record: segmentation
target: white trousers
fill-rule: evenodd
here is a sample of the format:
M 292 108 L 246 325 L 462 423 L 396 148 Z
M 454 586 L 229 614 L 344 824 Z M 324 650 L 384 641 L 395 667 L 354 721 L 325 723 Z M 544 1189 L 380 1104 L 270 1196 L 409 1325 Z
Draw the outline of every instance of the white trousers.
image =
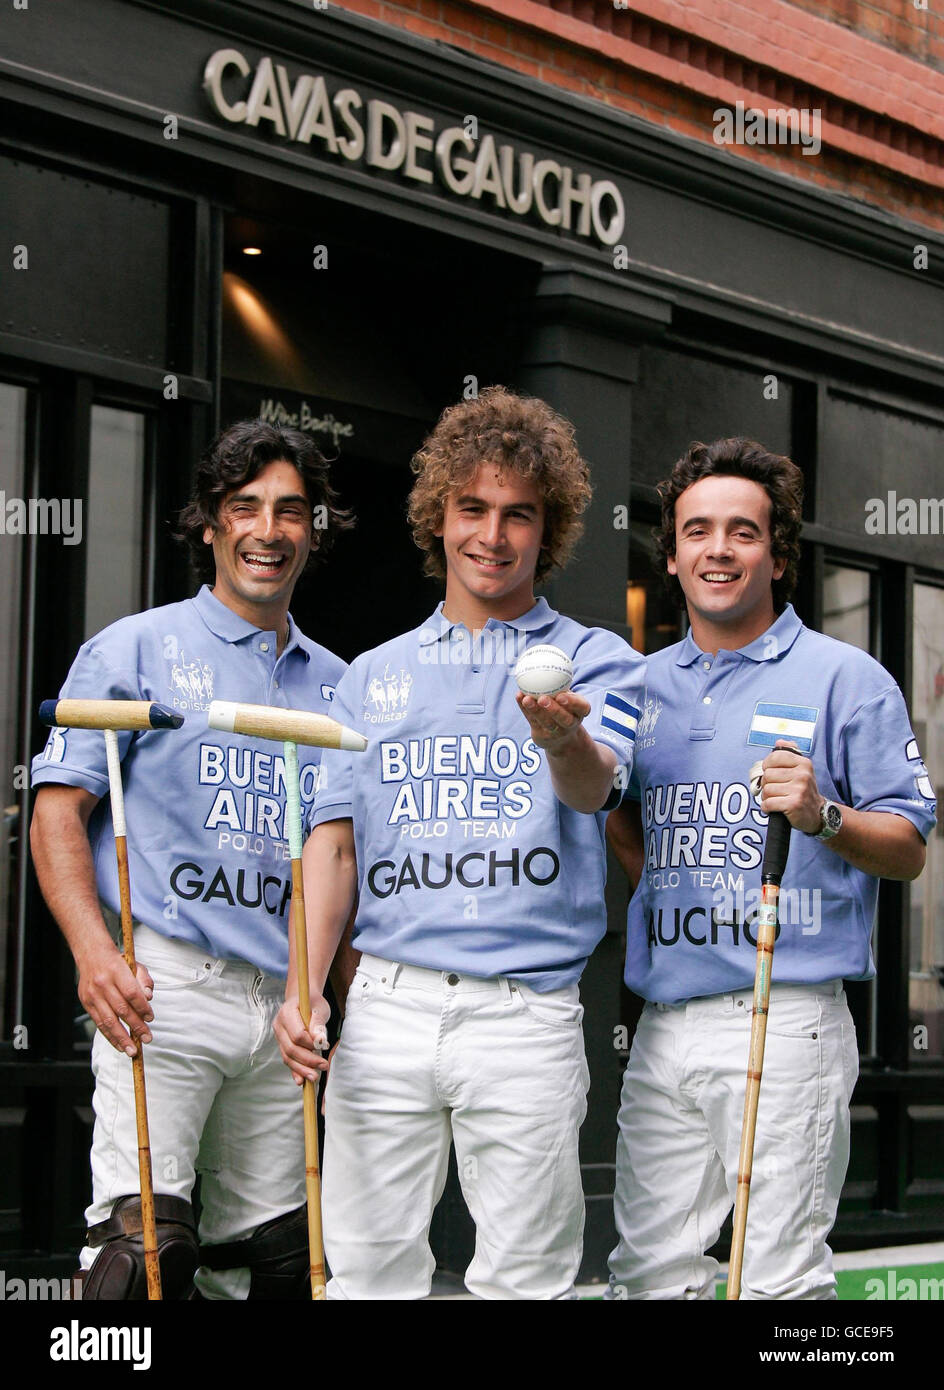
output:
M 703 1253 L 716 1241 L 735 1198 L 754 992 L 747 990 L 671 1006 L 647 1004 L 640 1021 L 623 1081 L 617 1149 L 615 1211 L 619 1241 L 610 1258 L 610 1297 L 637 1299 L 713 1299 L 718 1262 Z M 836 1297 L 831 1252 L 825 1241 L 834 1221 L 849 1156 L 849 1103 L 858 1072 L 857 1038 L 840 981 L 818 986 L 772 986 L 757 1121 L 741 1289 L 742 1299 L 826 1299 Z
M 283 1063 L 271 1028 L 284 996 L 284 981 L 247 963 L 216 959 L 188 943 L 168 939 L 142 925 L 135 928 L 135 954 L 154 979 L 152 1042 L 143 1046 L 154 1191 L 190 1200 L 197 1170 L 201 1175 L 200 1241 L 210 1244 L 246 1238 L 262 1224 L 299 1207 L 305 1201 L 305 1165 L 301 1094 Z M 105 1219 L 118 1197 L 139 1192 L 132 1064 L 97 1033 L 92 1052 L 95 1121 L 91 1159 L 94 1198 L 85 1215 L 90 1226 Z M 195 1282 L 207 1298 L 246 1298 L 251 1276 L 245 1268 L 216 1272 L 201 1269 Z M 82 1268 L 89 1268 L 98 1251 L 86 1246 L 81 1255 Z
M 577 985 L 542 995 L 502 978 L 483 979 L 395 964 L 365 954 L 350 989 L 342 1035 L 327 1082 L 323 1198 L 326 1254 L 332 1275 L 327 1292 L 332 1299 L 420 1299 L 428 1296 L 435 1262 L 427 1241 L 432 1213 L 444 1187 L 450 1142 L 454 1142 L 462 1192 L 476 1225 L 475 1254 L 465 1276 L 469 1291 L 484 1299 L 571 1299 L 582 1250 L 584 1207 L 578 1153 L 578 1131 L 585 1115 L 589 1075 L 585 1059 Z

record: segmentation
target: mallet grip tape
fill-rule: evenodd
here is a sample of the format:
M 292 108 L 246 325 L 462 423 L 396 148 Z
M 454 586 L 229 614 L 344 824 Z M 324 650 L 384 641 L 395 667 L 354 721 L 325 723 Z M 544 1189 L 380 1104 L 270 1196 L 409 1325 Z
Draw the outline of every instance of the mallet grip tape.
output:
M 785 870 L 788 855 L 792 826 L 783 812 L 769 812 L 762 870 L 762 884 L 774 884 L 779 886 Z

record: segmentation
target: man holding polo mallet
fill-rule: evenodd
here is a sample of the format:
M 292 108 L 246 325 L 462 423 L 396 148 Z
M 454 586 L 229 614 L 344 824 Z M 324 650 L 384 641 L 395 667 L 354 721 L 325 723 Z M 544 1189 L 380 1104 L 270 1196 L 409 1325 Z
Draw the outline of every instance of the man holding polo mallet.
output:
M 609 819 L 610 838 L 637 887 L 629 908 L 626 984 L 647 1000 L 626 1068 L 619 1119 L 615 1207 L 619 1242 L 611 1256 L 611 1296 L 634 1299 L 713 1299 L 717 1262 L 706 1256 L 734 1202 L 745 1096 L 767 813 L 783 812 L 793 830 L 782 884 L 754 1145 L 741 1294 L 744 1299 L 826 1299 L 836 1297 L 829 1236 L 849 1160 L 849 1101 L 859 1068 L 855 1033 L 842 982 L 874 974 L 870 943 L 879 878 L 913 879 L 924 866 L 926 838 L 935 824 L 935 800 L 900 691 L 889 673 L 862 651 L 805 628 L 788 601 L 797 575 L 803 478 L 795 464 L 746 439 L 693 444 L 662 486 L 661 556 L 682 592 L 692 627 L 684 641 L 649 656 L 647 689 L 628 801 Z M 758 758 L 763 764 L 759 802 L 752 797 L 749 771 Z
M 434 1264 L 427 1236 L 454 1142 L 460 1183 L 477 1228 L 475 1256 L 465 1276 L 469 1291 L 487 1300 L 572 1298 L 581 1253 L 584 1207 L 577 1143 L 588 1083 L 577 982 L 587 958 L 605 931 L 603 809 L 619 770 L 630 766 L 644 662 L 620 637 L 564 618 L 533 594 L 535 583 L 568 558 L 591 490 L 571 426 L 544 403 L 492 387 L 446 411 L 416 457 L 409 515 L 429 573 L 445 579 L 445 601 L 422 626 L 358 657 L 338 687 L 335 716 L 370 740 L 364 754 L 326 753 L 304 859 L 312 996 L 318 1010 L 326 973 L 358 891 L 353 943 L 362 953 L 326 1088 L 323 1187 L 325 1250 L 332 1274 L 327 1295 L 334 1299 L 418 1299 L 428 1296 Z M 322 1069 L 301 1018 L 290 973 L 286 1001 L 276 1026 L 284 1056 L 299 1081 Z
M 117 913 L 119 898 L 113 831 L 102 799 L 109 786 L 102 734 L 78 728 L 56 728 L 32 768 L 37 797 L 30 839 L 40 885 L 77 961 L 79 998 L 97 1026 L 92 1059 L 96 1083 L 89 1238 L 81 1258 L 86 1299 L 143 1297 L 135 1112 L 129 1056 L 146 1044 L 147 1102 L 159 1249 L 167 1258 L 163 1297 L 184 1297 L 194 1266 L 198 1293 L 210 1299 L 309 1297 L 305 1211 L 305 1166 L 301 1106 L 272 1039 L 271 1024 L 284 992 L 291 876 L 285 817 L 287 767 L 273 744 L 207 728 L 207 711 L 214 698 L 331 713 L 331 697 L 345 665 L 299 631 L 287 611 L 295 585 L 316 551 L 322 556 L 348 517 L 337 508 L 324 461 L 307 435 L 247 420 L 221 433 L 199 463 L 193 499 L 180 518 L 180 532 L 205 583 L 195 598 L 122 619 L 82 646 L 61 693 L 76 700 L 154 700 L 185 717 L 179 731 L 119 733 L 137 969 L 133 977 L 109 934 L 98 900 Z M 312 801 L 320 749 L 304 745 L 299 752 L 302 800 Z M 200 1256 L 196 1250 L 189 1204 L 197 1170 L 201 1175 Z

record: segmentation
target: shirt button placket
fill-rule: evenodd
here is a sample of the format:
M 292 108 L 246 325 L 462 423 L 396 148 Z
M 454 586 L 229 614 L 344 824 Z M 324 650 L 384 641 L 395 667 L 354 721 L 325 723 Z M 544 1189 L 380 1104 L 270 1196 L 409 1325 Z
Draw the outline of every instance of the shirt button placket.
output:
M 734 664 L 714 662 L 714 667 L 707 658 L 699 664 L 709 672 L 699 690 L 692 716 L 689 738 L 694 739 L 711 739 L 715 737 L 718 710 L 721 704 L 725 685 L 735 670 Z

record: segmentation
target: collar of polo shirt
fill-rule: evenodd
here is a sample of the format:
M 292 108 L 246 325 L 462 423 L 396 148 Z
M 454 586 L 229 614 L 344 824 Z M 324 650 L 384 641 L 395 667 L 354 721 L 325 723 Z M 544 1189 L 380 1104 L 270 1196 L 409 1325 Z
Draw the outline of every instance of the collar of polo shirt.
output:
M 735 654 L 758 663 L 781 657 L 791 648 L 802 630 L 802 624 L 791 604 L 787 604 L 783 612 L 767 630 L 747 646 L 737 650 Z M 691 666 L 695 661 L 704 658 L 705 654 L 696 644 L 690 630 L 682 643 L 676 665 L 684 667 Z M 727 650 L 721 647 L 718 655 Z
M 497 627 L 510 627 L 524 632 L 538 631 L 551 625 L 556 616 L 544 597 L 538 599 L 534 606 L 517 618 L 505 620 L 490 617 L 482 630 Z M 419 638 L 420 645 L 426 646 L 449 637 L 455 628 L 459 628 L 468 631 L 460 621 L 452 622 L 443 615 L 443 603 L 440 603 L 429 620 L 420 631 Z
M 237 643 L 247 638 L 257 636 L 262 630 L 241 617 L 214 596 L 209 585 L 204 585 L 193 599 L 193 603 L 208 628 L 217 636 L 230 643 Z M 310 642 L 298 629 L 292 617 L 287 614 L 288 636 L 282 655 L 296 647 L 303 653 L 307 661 L 311 661 L 312 651 Z

